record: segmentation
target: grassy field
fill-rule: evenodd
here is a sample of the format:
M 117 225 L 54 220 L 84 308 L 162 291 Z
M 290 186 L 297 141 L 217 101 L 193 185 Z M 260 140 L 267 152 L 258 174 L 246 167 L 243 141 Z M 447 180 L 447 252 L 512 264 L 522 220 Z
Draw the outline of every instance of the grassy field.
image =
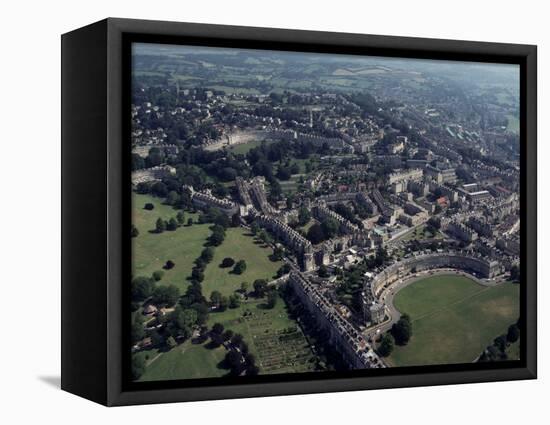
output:
M 297 192 L 300 184 L 300 177 L 303 175 L 297 174 L 293 175 L 292 175 L 290 179 L 286 181 L 280 180 L 279 181 L 282 191 L 286 194 L 292 194 Z
M 255 140 L 247 143 L 243 143 L 235 145 L 228 147 L 229 151 L 235 154 L 241 154 L 246 155 L 250 150 L 254 148 L 259 147 L 263 144 L 268 144 L 273 143 L 269 141 Z
M 409 233 L 401 239 L 404 241 L 429 239 L 436 238 L 443 238 L 442 234 L 437 230 L 434 234 L 427 229 L 427 225 L 422 225 L 415 228 L 415 230 Z
M 208 265 L 205 271 L 205 277 L 202 283 L 204 296 L 209 297 L 212 291 L 217 290 L 226 295 L 232 294 L 235 290 L 239 289 L 242 282 L 248 282 L 251 289 L 254 280 L 259 279 L 271 280 L 283 262 L 274 262 L 269 259 L 273 249 L 265 247 L 258 243 L 246 229 L 240 228 L 229 228 L 226 232 L 226 237 L 221 246 L 215 248 L 215 252 L 213 260 Z M 220 264 L 225 257 L 230 257 L 236 261 L 245 260 L 247 265 L 247 269 L 243 274 L 239 275 L 231 273 L 232 268 L 221 268 Z
M 412 320 L 413 336 L 406 346 L 396 346 L 392 354 L 388 359 L 390 364 L 400 366 L 434 364 L 467 363 L 472 361 L 498 336 L 505 332 L 510 324 L 515 323 L 519 314 L 519 285 L 507 283 L 494 287 L 485 287 L 463 276 L 447 275 L 429 277 L 405 287 L 396 296 L 394 300 L 395 307 L 401 312 L 409 314 Z
M 235 333 L 242 334 L 249 347 L 250 351 L 256 358 L 256 362 L 262 374 L 304 372 L 313 370 L 314 365 L 311 361 L 312 354 L 304 335 L 289 316 L 284 302 L 280 297 L 273 309 L 265 309 L 265 300 L 250 298 L 248 302 L 243 302 L 240 307 L 222 312 L 211 313 L 207 324 L 209 328 L 215 323 L 220 323 Z M 221 368 L 220 364 L 226 353 L 225 347 L 210 348 L 207 341 L 201 344 L 194 344 L 189 340 L 167 352 L 159 353 L 155 350 L 136 354 L 148 357 L 146 370 L 140 381 L 216 377 L 227 375 L 228 370 Z
M 168 283 L 176 285 L 183 291 L 187 285 L 186 278 L 190 275 L 194 260 L 199 256 L 207 237 L 210 235 L 209 225 L 194 224 L 190 227 L 186 226 L 181 227 L 174 231 L 166 231 L 161 234 L 150 233 L 155 227 L 156 220 L 160 217 L 166 220 L 177 215 L 177 211 L 170 206 L 162 204 L 160 199 L 148 195 L 134 194 L 133 203 L 133 222 L 139 231 L 139 236 L 132 239 L 133 247 L 133 276 L 150 276 L 155 270 L 161 270 L 167 259 L 175 262 L 175 268 L 166 271 L 161 283 Z M 149 202 L 156 206 L 152 211 L 145 210 L 143 206 Z M 191 217 L 196 221 L 197 215 L 185 212 L 185 220 Z
M 147 381 L 177 379 L 187 379 L 211 377 L 219 377 L 227 374 L 227 370 L 219 367 L 220 362 L 224 359 L 226 352 L 224 347 L 211 348 L 207 347 L 207 343 L 201 344 L 193 344 L 190 339 L 167 352 L 157 354 L 155 350 L 151 351 L 149 360 L 146 367 L 145 373 L 141 376 L 140 381 Z

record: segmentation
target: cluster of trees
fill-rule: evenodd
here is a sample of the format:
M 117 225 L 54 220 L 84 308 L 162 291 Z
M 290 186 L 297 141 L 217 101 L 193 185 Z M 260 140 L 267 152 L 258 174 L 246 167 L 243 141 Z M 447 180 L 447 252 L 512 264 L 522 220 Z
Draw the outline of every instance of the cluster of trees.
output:
M 179 227 L 184 225 L 185 220 L 185 216 L 183 211 L 179 211 L 176 216 L 177 217 L 172 217 L 168 220 L 164 220 L 159 217 L 156 222 L 155 229 L 155 233 L 163 233 L 165 230 L 172 231 L 176 230 Z
M 269 244 L 273 242 L 273 239 L 271 235 L 264 229 L 263 230 L 255 220 L 251 224 L 251 232 L 255 235 L 257 239 L 265 244 Z
M 401 345 L 406 345 L 409 341 L 412 335 L 412 324 L 410 318 L 407 314 L 403 314 L 398 321 L 394 323 L 390 331 L 394 339 L 396 344 Z
M 226 228 L 223 226 L 218 224 L 214 224 L 211 228 L 212 233 L 211 234 L 208 239 L 209 244 L 213 246 L 218 246 L 222 244 L 225 239 L 226 233 Z
M 395 342 L 394 338 L 391 333 L 387 333 L 382 336 L 382 337 L 379 345 L 377 349 L 378 354 L 383 357 L 385 357 L 389 356 L 392 352 L 394 348 Z
M 162 164 L 166 161 L 166 158 L 163 151 L 158 148 L 154 147 L 149 150 L 148 155 L 144 158 L 137 154 L 132 153 L 131 162 L 131 167 L 132 171 L 158 166 Z
M 366 266 L 369 268 L 379 267 L 389 262 L 391 258 L 387 251 L 386 247 L 378 247 L 374 256 L 369 257 L 365 259 Z
M 310 210 L 303 206 L 299 209 L 298 214 L 298 223 L 301 227 L 305 225 L 309 222 L 311 218 L 311 214 Z
M 300 168 L 298 164 L 296 163 L 292 163 L 294 164 L 287 163 L 287 164 L 279 166 L 277 172 L 276 177 L 280 180 L 286 181 L 290 180 L 291 176 L 294 174 L 299 174 L 300 172 Z
M 349 221 L 355 224 L 361 228 L 363 227 L 361 220 L 357 219 L 356 215 L 352 208 L 340 202 L 336 204 L 333 208 L 334 211 Z
M 175 285 L 155 285 L 156 282 L 162 279 L 163 275 L 162 271 L 155 271 L 152 277 L 138 276 L 133 279 L 131 285 L 131 296 L 134 310 L 143 302 L 148 300 L 152 303 L 158 306 L 167 306 L 169 307 L 175 305 L 180 295 L 179 290 Z
M 291 266 L 287 263 L 285 263 L 277 270 L 276 275 L 277 278 L 284 276 L 286 274 L 290 273 L 291 269 Z
M 238 260 L 240 261 L 236 262 L 233 268 L 232 273 L 239 275 L 243 274 L 246 270 L 247 269 L 247 265 L 245 260 Z
M 241 297 L 237 294 L 233 294 L 228 297 L 223 295 L 218 291 L 212 291 L 210 298 L 211 305 L 219 311 L 225 311 L 228 307 L 232 309 L 238 308 L 241 303 Z
M 247 375 L 256 375 L 259 373 L 259 369 L 255 363 L 255 357 L 249 352 L 249 348 L 241 334 L 233 334 L 230 330 L 223 332 L 223 326 L 218 324 L 217 332 L 219 332 L 223 339 L 227 341 L 230 347 L 224 359 L 224 366 L 231 370 L 231 374 L 235 376 L 241 375 L 244 373 Z
M 340 226 L 338 222 L 334 218 L 328 217 L 319 222 L 312 225 L 308 230 L 306 235 L 307 239 L 314 244 L 317 244 L 334 237 L 340 234 Z
M 496 361 L 508 359 L 508 355 L 506 352 L 506 350 L 509 345 L 518 341 L 520 337 L 519 318 L 516 323 L 509 326 L 507 333 L 501 335 L 494 339 L 493 344 L 487 347 L 479 358 L 480 362 Z
M 322 278 L 330 277 L 328 276 L 330 275 L 327 268 L 323 263 L 319 268 L 318 272 L 318 276 Z

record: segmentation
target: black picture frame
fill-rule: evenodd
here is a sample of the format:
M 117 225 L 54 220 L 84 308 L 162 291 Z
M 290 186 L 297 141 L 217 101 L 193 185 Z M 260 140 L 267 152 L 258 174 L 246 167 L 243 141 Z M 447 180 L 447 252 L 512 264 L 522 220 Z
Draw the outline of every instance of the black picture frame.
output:
M 537 94 L 537 46 L 274 29 L 110 18 L 62 35 L 62 389 L 105 405 L 121 405 L 310 393 L 527 379 L 535 379 L 537 365 L 536 186 Z M 130 100 L 129 47 L 132 42 L 147 42 L 277 50 L 504 63 L 520 64 L 521 216 L 521 360 L 463 365 L 426 366 L 285 375 L 135 383 L 129 379 L 129 328 L 130 238 L 128 222 L 130 215 L 130 125 L 129 112 Z

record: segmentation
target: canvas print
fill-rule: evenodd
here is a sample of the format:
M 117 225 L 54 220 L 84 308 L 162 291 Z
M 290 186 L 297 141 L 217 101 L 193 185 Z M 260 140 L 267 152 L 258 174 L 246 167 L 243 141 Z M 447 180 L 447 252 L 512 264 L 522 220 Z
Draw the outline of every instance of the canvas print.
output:
M 520 213 L 519 65 L 174 45 L 133 43 L 132 52 L 131 117 L 132 218 L 131 225 L 132 257 L 131 300 L 131 339 L 132 379 L 140 382 L 254 376 L 519 360 Z

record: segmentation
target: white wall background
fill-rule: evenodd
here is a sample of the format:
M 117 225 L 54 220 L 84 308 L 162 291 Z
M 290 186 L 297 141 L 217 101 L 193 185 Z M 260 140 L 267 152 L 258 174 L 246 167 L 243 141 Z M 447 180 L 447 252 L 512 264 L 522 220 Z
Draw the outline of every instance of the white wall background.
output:
M 550 309 L 543 304 L 550 294 L 546 287 L 550 270 L 544 266 L 550 252 L 546 241 L 550 237 L 548 221 L 550 172 L 547 118 L 550 110 L 546 79 L 550 72 L 548 17 L 543 1 L 496 1 L 464 0 L 451 2 L 418 0 L 364 1 L 339 0 L 330 2 L 287 0 L 245 1 L 237 0 L 183 1 L 154 0 L 32 1 L 2 2 L 0 89 L 0 169 L 2 185 L 0 235 L 2 288 L 1 295 L 0 404 L 3 423 L 44 422 L 95 424 L 115 422 L 241 423 L 287 424 L 302 423 L 398 423 L 417 424 L 541 423 L 548 414 L 549 373 L 546 359 L 550 354 L 547 325 Z M 109 16 L 270 27 L 537 44 L 539 49 L 539 249 L 539 381 L 468 385 L 178 404 L 107 409 L 59 390 L 60 354 L 60 34 Z

